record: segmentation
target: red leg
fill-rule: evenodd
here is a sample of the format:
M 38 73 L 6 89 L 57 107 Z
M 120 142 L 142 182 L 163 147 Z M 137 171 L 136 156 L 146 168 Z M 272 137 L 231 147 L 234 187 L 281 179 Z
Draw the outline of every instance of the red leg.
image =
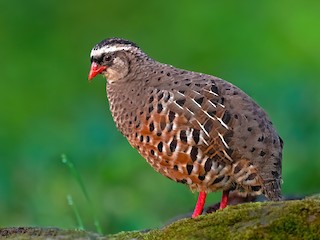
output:
M 222 195 L 222 199 L 221 200 L 219 209 L 224 209 L 227 205 L 228 204 L 229 190 L 224 190 Z
M 205 204 L 206 196 L 207 195 L 206 192 L 200 192 L 198 198 L 194 211 L 192 215 L 192 218 L 194 218 L 202 214 L 203 209 Z

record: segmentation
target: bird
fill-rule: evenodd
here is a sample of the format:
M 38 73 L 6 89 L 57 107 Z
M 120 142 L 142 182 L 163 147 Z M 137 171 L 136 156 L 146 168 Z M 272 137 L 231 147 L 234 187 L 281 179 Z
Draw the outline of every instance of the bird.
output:
M 281 201 L 282 167 L 282 156 L 283 142 L 274 127 L 268 115 L 257 103 L 238 87 L 220 78 L 211 75 L 180 69 L 168 64 L 161 63 L 148 56 L 138 45 L 131 41 L 122 38 L 112 37 L 101 41 L 92 48 L 90 55 L 91 65 L 89 75 L 89 81 L 101 73 L 106 79 L 106 89 L 110 110 L 115 124 L 118 129 L 127 139 L 131 146 L 137 150 L 156 171 L 173 181 L 187 185 L 192 192 L 199 192 L 198 199 L 192 215 L 193 219 L 202 214 L 208 192 L 223 191 L 219 209 L 224 209 L 227 205 L 230 192 L 243 196 L 255 196 L 263 194 L 270 201 Z

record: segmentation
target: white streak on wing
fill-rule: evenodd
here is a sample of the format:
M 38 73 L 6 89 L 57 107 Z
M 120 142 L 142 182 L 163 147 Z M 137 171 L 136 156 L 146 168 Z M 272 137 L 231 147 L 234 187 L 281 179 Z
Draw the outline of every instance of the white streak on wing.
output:
M 218 135 L 222 141 L 225 146 L 225 147 L 229 149 L 229 147 L 227 143 L 225 141 L 222 135 L 218 132 Z
M 192 149 L 192 146 L 189 146 L 186 151 L 185 153 L 188 154 L 190 154 Z
M 225 106 L 223 104 L 219 103 L 218 104 L 223 108 L 225 108 Z
M 205 111 L 202 109 L 201 109 L 203 113 L 205 113 L 206 116 L 213 120 L 215 120 L 217 119 L 207 113 L 207 111 Z
M 184 97 L 186 96 L 182 93 L 178 91 L 175 91 L 175 93 L 183 97 Z
M 193 142 L 193 138 L 192 133 L 194 132 L 190 131 L 187 131 L 187 140 L 188 144 L 192 144 Z M 191 149 L 190 150 L 191 152 Z
M 215 108 L 218 107 L 216 105 L 209 100 L 208 102 Z
M 183 110 L 183 106 L 182 108 L 178 103 L 175 102 L 177 101 L 172 102 L 178 107 Z
M 227 158 L 232 162 L 233 162 L 232 158 L 227 154 L 225 150 L 222 150 L 222 151 Z
M 194 164 L 193 167 L 194 165 L 193 170 L 194 172 L 198 172 L 199 167 L 198 164 Z M 197 160 L 198 160 L 198 159 L 197 158 Z
M 193 99 L 191 99 L 200 109 L 201 107 L 202 106 Z
M 210 137 L 209 134 L 204 128 L 200 122 L 196 119 L 196 120 L 199 125 L 201 129 L 205 134 L 206 135 L 209 137 Z M 204 139 L 203 138 L 203 140 L 204 140 Z
M 193 116 L 194 116 L 194 114 L 190 109 L 186 107 L 185 109 Z
M 220 96 L 214 92 L 211 91 L 206 89 L 203 89 L 203 91 L 207 92 L 216 96 Z
M 219 122 L 220 122 L 222 126 L 229 130 L 229 127 L 223 122 L 221 118 L 217 118 Z
M 200 93 L 194 90 L 191 91 L 195 93 L 196 93 L 197 96 L 202 96 Z
M 200 161 L 206 162 L 202 160 L 204 160 L 203 153 L 200 149 L 198 152 L 196 161 L 198 162 L 202 162 Z M 197 172 L 196 169 L 195 171 Z
M 97 49 L 92 49 L 90 56 L 92 57 L 93 56 L 99 56 L 103 53 L 110 53 L 122 50 L 128 51 L 126 50 L 132 50 L 133 48 L 137 49 L 135 47 L 129 46 L 104 46 L 104 47 Z

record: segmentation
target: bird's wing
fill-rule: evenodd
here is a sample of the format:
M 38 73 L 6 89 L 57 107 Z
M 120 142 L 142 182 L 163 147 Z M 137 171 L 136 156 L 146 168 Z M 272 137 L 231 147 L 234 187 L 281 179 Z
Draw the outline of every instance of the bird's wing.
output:
M 143 111 L 140 111 L 139 120 L 139 128 L 134 137 L 130 141 L 155 169 L 164 175 L 177 181 L 183 182 L 188 184 L 195 183 L 201 184 L 202 181 L 210 181 L 217 184 L 221 181 L 221 186 L 225 184 L 224 179 L 225 173 L 231 169 L 232 155 L 233 151 L 229 146 L 229 142 L 233 134 L 233 130 L 228 125 L 232 120 L 230 115 L 223 102 L 223 98 L 219 96 L 218 90 L 213 81 L 187 81 L 171 89 L 157 88 L 153 89 Z

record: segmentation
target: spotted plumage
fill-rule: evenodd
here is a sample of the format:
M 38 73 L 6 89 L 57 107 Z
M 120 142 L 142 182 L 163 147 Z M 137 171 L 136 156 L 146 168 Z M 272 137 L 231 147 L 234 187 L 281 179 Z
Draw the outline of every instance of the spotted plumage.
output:
M 265 112 L 247 95 L 241 90 L 230 83 L 216 77 L 200 73 L 178 69 L 172 66 L 160 63 L 150 58 L 135 44 L 129 41 L 117 38 L 111 38 L 101 42 L 92 49 L 91 56 L 92 63 L 89 80 L 101 72 L 107 79 L 107 93 L 111 112 L 117 127 L 128 140 L 156 171 L 175 181 L 188 185 L 192 191 L 199 191 L 205 199 L 205 193 L 220 190 L 224 192 L 224 204 L 221 208 L 225 207 L 229 191 L 235 191 L 243 195 L 255 195 L 264 194 L 271 200 L 281 200 L 281 174 L 282 142 Z M 199 210 L 194 213 L 194 217 L 202 212 L 203 204 L 199 198 Z

